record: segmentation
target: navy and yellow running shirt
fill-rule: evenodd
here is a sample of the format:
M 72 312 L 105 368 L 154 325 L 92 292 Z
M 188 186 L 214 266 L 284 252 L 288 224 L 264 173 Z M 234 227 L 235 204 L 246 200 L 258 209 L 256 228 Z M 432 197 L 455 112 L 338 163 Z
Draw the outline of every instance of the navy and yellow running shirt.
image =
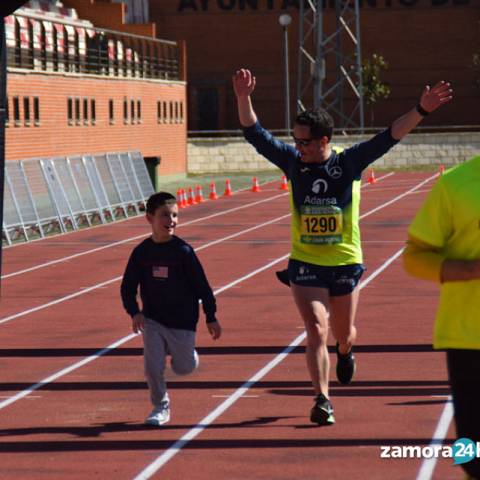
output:
M 445 259 L 456 260 L 480 260 L 480 155 L 448 171 L 442 175 L 429 193 L 424 203 L 417 213 L 408 231 L 410 235 L 430 245 Z M 480 279 L 466 281 L 444 282 L 441 286 L 440 300 L 436 318 L 434 333 L 434 347 L 438 349 L 452 348 L 457 349 L 480 349 Z
M 360 182 L 362 171 L 370 164 L 384 154 L 399 141 L 392 138 L 390 129 L 384 130 L 367 141 L 359 143 L 341 152 L 334 151 L 324 163 L 306 163 L 301 161 L 301 155 L 294 147 L 276 139 L 258 123 L 244 129 L 244 135 L 247 141 L 254 146 L 258 153 L 277 166 L 285 173 L 290 185 L 290 201 L 292 209 L 291 231 L 292 241 L 291 259 L 322 266 L 333 266 L 363 263 L 359 224 Z

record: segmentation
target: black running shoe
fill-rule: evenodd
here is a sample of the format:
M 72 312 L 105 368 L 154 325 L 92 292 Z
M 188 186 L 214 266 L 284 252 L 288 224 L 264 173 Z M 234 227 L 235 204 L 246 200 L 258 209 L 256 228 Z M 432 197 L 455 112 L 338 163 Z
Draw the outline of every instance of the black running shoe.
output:
M 275 272 L 278 280 L 283 284 L 289 287 L 290 287 L 290 283 L 288 273 L 288 269 L 286 269 L 284 270 Z
M 353 347 L 348 354 L 341 354 L 339 351 L 339 345 L 337 341 L 336 345 L 337 363 L 336 368 L 336 372 L 338 380 L 341 384 L 348 384 L 350 383 L 355 372 L 356 367 L 355 358 L 353 354 Z
M 334 425 L 335 421 L 333 414 L 334 411 L 331 403 L 323 394 L 319 394 L 315 399 L 315 403 L 311 411 L 310 418 L 311 422 L 323 426 Z

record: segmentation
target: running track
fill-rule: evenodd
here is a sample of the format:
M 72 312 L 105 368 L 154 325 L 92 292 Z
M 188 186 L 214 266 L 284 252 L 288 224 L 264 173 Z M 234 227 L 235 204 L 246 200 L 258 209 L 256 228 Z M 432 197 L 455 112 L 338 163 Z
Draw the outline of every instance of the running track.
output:
M 366 267 L 357 321 L 359 330 L 356 380 L 348 387 L 332 381 L 330 391 L 337 421 L 335 427 L 319 428 L 308 422 L 313 396 L 304 361 L 303 327 L 287 288 L 275 281 L 274 270 L 285 267 L 289 246 L 288 198 L 276 183 L 263 186 L 261 193 L 239 192 L 232 197 L 182 210 L 177 233 L 196 248 L 217 297 L 219 317 L 225 332 L 217 343 L 208 338 L 202 315 L 197 338 L 201 362 L 199 370 L 186 378 L 168 374 L 172 408 L 172 422 L 158 430 L 141 424 L 150 407 L 143 375 L 140 338 L 130 334 L 130 323 L 121 306 L 119 296 L 120 278 L 130 251 L 149 232 L 143 217 L 8 248 L 4 252 L 0 325 L 0 479 L 146 479 L 191 480 L 354 479 L 462 479 L 460 468 L 451 466 L 451 459 L 380 459 L 380 446 L 430 445 L 443 441 L 450 446 L 456 438 L 450 419 L 449 393 L 443 354 L 431 350 L 432 325 L 437 297 L 436 286 L 406 277 L 399 258 L 409 222 L 434 180 L 431 173 L 399 173 L 383 175 L 376 184 L 364 186 L 362 197 L 362 231 Z

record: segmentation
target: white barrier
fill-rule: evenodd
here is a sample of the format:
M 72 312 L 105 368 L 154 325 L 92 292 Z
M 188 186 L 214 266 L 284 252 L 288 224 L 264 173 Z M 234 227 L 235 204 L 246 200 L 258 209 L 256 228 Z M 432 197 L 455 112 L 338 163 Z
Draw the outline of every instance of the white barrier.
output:
M 140 213 L 140 208 L 154 191 L 152 183 L 140 152 L 122 152 L 95 156 L 89 155 L 15 161 L 6 162 L 5 181 L 4 221 L 2 228 L 2 237 L 9 245 L 21 237 L 26 241 L 36 237 L 42 238 L 52 230 L 63 232 L 80 228 L 84 224 L 91 225 L 96 218 L 102 223 Z

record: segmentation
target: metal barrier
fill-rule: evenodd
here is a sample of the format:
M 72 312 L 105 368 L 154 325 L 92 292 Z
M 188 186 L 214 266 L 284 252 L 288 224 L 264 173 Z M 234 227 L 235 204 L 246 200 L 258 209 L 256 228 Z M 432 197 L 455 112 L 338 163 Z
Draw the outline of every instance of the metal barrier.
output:
M 66 232 L 79 229 L 83 225 L 91 226 L 94 222 L 105 223 L 116 219 L 138 214 L 142 206 L 154 190 L 142 156 L 140 152 L 122 152 L 95 156 L 89 155 L 15 161 L 6 162 L 5 184 L 4 220 L 2 228 L 2 239 L 10 244 L 19 239 L 29 240 L 35 238 L 42 238 L 52 231 Z

